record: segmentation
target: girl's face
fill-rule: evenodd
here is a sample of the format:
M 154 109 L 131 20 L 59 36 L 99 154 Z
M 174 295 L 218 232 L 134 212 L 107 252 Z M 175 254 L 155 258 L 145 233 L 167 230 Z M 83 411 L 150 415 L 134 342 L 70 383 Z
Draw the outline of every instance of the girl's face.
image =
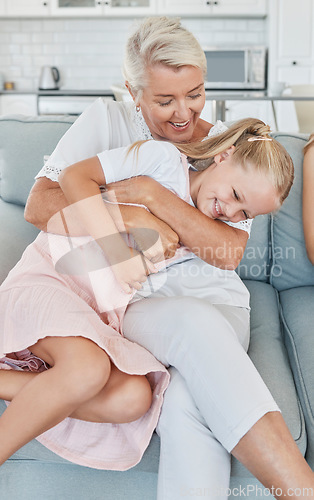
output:
M 186 142 L 191 140 L 201 112 L 205 103 L 204 79 L 201 69 L 189 65 L 176 69 L 164 65 L 160 64 L 154 66 L 149 69 L 147 74 L 148 80 L 139 103 L 145 120 L 155 140 L 168 140 L 174 142 Z
M 191 195 L 194 203 L 199 210 L 211 218 L 234 222 L 237 222 L 276 210 L 280 207 L 280 198 L 278 193 L 269 180 L 266 175 L 256 170 L 254 167 L 245 169 L 242 165 L 235 163 L 232 158 L 234 146 L 226 152 L 215 156 L 215 162 L 205 170 L 201 172 L 190 171 Z

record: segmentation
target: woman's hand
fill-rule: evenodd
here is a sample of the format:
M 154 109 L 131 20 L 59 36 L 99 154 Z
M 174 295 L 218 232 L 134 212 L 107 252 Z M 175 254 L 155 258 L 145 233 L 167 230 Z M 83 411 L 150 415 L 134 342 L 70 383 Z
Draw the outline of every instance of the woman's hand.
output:
M 142 204 L 148 207 L 150 196 L 156 196 L 156 192 L 160 184 L 153 179 L 147 176 L 137 176 L 139 177 L 134 177 L 106 185 L 106 196 L 109 201 L 114 201 L 120 203 L 133 203 Z
M 142 252 L 147 259 L 154 263 L 173 257 L 179 245 L 179 237 L 166 223 L 156 217 L 144 208 L 130 205 L 119 205 L 120 219 L 120 224 L 117 224 L 118 217 L 114 217 L 120 232 L 126 230 L 135 240 L 137 249 Z M 107 203 L 108 210 L 114 212 L 118 206 L 110 203 Z M 123 224 L 122 227 L 121 220 Z

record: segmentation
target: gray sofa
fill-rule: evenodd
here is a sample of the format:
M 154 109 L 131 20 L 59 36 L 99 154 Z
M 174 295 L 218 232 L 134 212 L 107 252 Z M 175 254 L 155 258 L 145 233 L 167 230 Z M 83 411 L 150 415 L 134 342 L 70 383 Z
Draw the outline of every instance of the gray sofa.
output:
M 258 217 L 253 225 L 253 231 L 248 243 L 245 255 L 238 269 L 251 293 L 251 340 L 249 354 L 276 399 L 297 444 L 313 469 L 314 461 L 314 268 L 306 257 L 301 217 L 302 161 L 302 150 L 306 140 L 305 136 L 274 133 L 275 137 L 287 148 L 295 163 L 296 179 L 290 195 L 279 212 L 275 215 Z M 25 500 L 65 500 L 69 499 L 84 500 L 152 500 L 156 498 L 156 488 L 159 446 L 159 438 L 155 434 L 141 462 L 131 470 L 124 472 L 100 471 L 75 465 L 55 455 L 34 440 L 20 450 L 0 468 L 0 490 L 2 498 Z M 36 236 L 37 230 L 23 219 L 23 208 L 35 175 L 41 167 L 43 156 L 52 152 L 58 140 L 73 122 L 72 117 L 31 117 L 0 117 L 0 283 L 18 260 L 23 250 Z M 264 492 L 259 482 L 237 461 L 233 459 L 230 498 L 241 496 L 249 498 L 270 498 L 268 492 Z M 183 494 L 187 498 L 197 496 L 206 497 L 206 492 L 196 490 Z M 6 408 L 4 402 L 0 401 L 0 413 Z

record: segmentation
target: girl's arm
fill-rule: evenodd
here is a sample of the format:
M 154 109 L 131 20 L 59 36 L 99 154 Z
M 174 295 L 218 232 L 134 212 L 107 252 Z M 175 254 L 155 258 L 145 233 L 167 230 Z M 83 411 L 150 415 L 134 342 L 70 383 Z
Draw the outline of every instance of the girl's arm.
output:
M 237 267 L 242 258 L 248 238 L 248 232 L 230 226 L 219 220 L 211 219 L 176 196 L 153 179 L 145 176 L 141 176 L 114 183 L 109 185 L 109 189 L 114 191 L 117 202 L 143 203 L 156 216 L 168 224 L 178 235 L 181 242 L 188 247 L 203 260 L 216 267 L 233 270 Z
M 141 283 L 145 281 L 148 273 L 154 271 L 153 266 L 140 254 L 127 246 L 122 237 L 102 198 L 100 190 L 100 186 L 105 184 L 106 180 L 100 163 L 97 156 L 73 165 L 63 170 L 60 174 L 58 180 L 66 199 L 70 205 L 69 209 L 73 216 L 77 216 L 88 234 L 92 236 L 104 252 L 110 263 L 113 271 L 122 288 L 128 293 L 134 288 L 141 289 Z M 71 222 L 65 221 L 67 227 Z
M 82 225 L 79 219 L 76 217 L 69 221 L 67 233 L 65 233 L 64 225 L 60 217 L 56 216 L 61 210 L 66 211 L 69 204 L 58 182 L 55 182 L 45 177 L 37 179 L 29 195 L 26 205 L 24 215 L 26 220 L 41 230 L 50 232 L 55 234 L 69 234 L 72 236 L 83 236 L 87 234 L 86 230 Z M 178 243 L 178 235 L 165 223 L 143 208 L 141 207 L 129 205 L 119 205 L 119 217 L 115 222 L 120 232 L 126 231 L 133 234 L 139 228 L 151 229 L 159 234 L 162 246 L 160 251 L 156 248 L 144 252 L 146 257 L 154 262 L 173 257 Z M 138 231 L 136 237 L 137 243 L 141 244 Z M 111 216 L 115 218 L 115 212 L 111 211 Z M 70 212 L 67 215 L 67 219 L 71 217 Z M 109 212 L 111 207 L 108 205 Z
M 314 199 L 313 195 L 314 191 L 314 133 L 311 136 L 311 142 L 307 146 L 304 156 L 303 169 L 303 224 L 305 241 L 307 254 L 310 261 L 314 266 L 314 222 L 313 218 L 314 210 Z

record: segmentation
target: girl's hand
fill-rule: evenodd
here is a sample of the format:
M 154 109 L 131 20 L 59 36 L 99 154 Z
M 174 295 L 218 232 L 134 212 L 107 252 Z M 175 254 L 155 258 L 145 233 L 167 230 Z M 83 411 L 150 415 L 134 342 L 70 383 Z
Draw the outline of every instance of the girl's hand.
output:
M 112 266 L 112 270 L 117 280 L 124 292 L 129 294 L 132 293 L 133 289 L 140 290 L 144 282 L 146 281 L 149 274 L 156 273 L 157 271 L 152 263 L 142 255 L 135 250 L 130 248 L 131 255 L 134 255 L 129 259 L 118 263 Z

